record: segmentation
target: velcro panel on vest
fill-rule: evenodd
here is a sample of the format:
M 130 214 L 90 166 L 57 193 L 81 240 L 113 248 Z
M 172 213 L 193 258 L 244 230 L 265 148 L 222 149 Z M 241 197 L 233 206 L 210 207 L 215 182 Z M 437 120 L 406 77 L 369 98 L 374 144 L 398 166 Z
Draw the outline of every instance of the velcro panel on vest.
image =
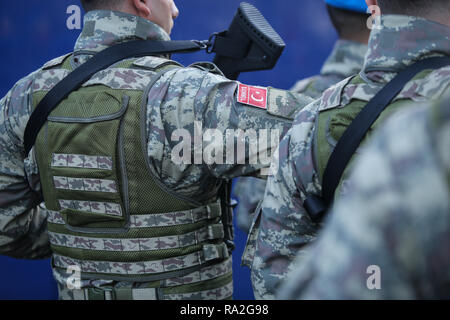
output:
M 174 258 L 170 258 L 157 260 L 134 262 L 122 262 L 100 261 L 74 259 L 56 254 L 53 255 L 53 267 L 66 269 L 70 266 L 76 265 L 80 267 L 82 273 L 88 273 L 110 275 L 116 275 L 120 276 L 125 275 L 137 276 L 142 275 L 153 275 L 162 274 L 168 272 L 186 269 L 202 265 L 208 262 L 225 259 L 229 257 L 226 244 L 222 243 L 217 245 L 211 244 L 207 244 L 203 246 L 203 250 Z
M 189 210 L 155 214 L 139 215 L 132 215 L 131 218 L 129 228 L 130 230 L 134 229 L 154 227 L 163 227 L 187 225 L 207 220 L 215 220 L 221 216 L 221 210 L 220 203 L 216 202 L 205 206 Z M 65 224 L 64 217 L 59 212 L 48 210 L 48 222 L 52 224 L 61 225 Z
M 224 300 L 232 297 L 233 291 L 233 282 L 228 282 L 228 283 L 217 288 L 209 289 L 196 292 L 176 293 L 169 293 L 165 294 L 163 290 L 156 288 L 114 288 L 110 289 L 96 288 L 76 289 L 72 292 L 74 300 Z
M 307 96 L 291 91 L 287 91 L 274 88 L 269 88 L 268 92 L 267 111 L 270 114 L 275 116 L 293 120 L 295 115 L 298 111 L 314 101 L 313 99 Z
M 37 156 L 40 169 L 46 176 L 42 181 L 46 207 L 50 210 L 60 211 L 68 227 L 78 228 L 82 230 L 92 228 L 124 228 L 129 222 L 129 213 L 122 200 L 121 188 L 123 183 L 121 173 L 121 165 L 117 156 L 121 119 L 127 110 L 130 97 L 118 90 L 112 90 L 103 86 L 93 86 L 73 92 L 52 112 L 45 127 L 40 132 L 37 143 Z
M 128 238 L 124 239 L 116 238 L 96 238 L 84 236 L 77 236 L 52 232 L 49 232 L 50 243 L 55 246 L 88 250 L 108 251 L 117 252 L 132 252 L 160 250 L 166 248 L 174 249 L 196 245 L 209 240 L 216 240 L 224 238 L 223 224 L 212 224 L 195 231 L 180 235 L 155 237 L 149 238 Z
M 232 281 L 227 279 L 231 276 L 232 268 L 232 260 L 231 257 L 222 262 L 209 266 L 204 267 L 201 269 L 188 274 L 184 276 L 172 278 L 152 283 L 146 282 L 141 288 L 113 287 L 104 287 L 98 288 L 86 287 L 79 290 L 69 290 L 66 283 L 60 283 L 59 289 L 61 296 L 67 299 L 82 300 L 88 300 L 90 297 L 89 293 L 93 290 L 96 291 L 95 297 L 101 297 L 101 300 L 119 300 L 128 299 L 139 300 L 139 298 L 145 296 L 147 300 L 162 299 L 160 300 L 173 299 L 178 299 L 196 294 L 206 291 L 210 292 L 214 296 L 214 292 L 226 285 L 232 284 Z M 202 291 L 199 292 L 194 288 L 205 281 L 209 281 L 206 285 L 202 285 Z M 202 299 L 204 298 L 198 295 L 198 298 Z M 70 293 L 65 295 L 64 292 Z

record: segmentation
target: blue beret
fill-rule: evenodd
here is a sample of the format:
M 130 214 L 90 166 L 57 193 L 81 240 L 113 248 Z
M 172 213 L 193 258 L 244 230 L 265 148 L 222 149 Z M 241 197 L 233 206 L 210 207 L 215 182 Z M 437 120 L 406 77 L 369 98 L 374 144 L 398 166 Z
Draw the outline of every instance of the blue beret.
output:
M 367 6 L 364 0 L 326 0 L 325 2 L 329 5 L 335 7 L 348 10 L 353 11 L 364 13 L 368 12 L 367 11 Z

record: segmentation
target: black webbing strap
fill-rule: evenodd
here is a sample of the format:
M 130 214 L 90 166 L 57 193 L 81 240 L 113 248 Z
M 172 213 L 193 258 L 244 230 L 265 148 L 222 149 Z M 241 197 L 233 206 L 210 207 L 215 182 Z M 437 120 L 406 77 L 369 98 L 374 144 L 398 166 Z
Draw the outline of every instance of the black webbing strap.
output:
M 234 208 L 231 197 L 232 185 L 232 180 L 224 180 L 219 190 L 219 193 L 222 213 L 221 218 L 224 229 L 224 240 L 230 255 L 235 248 L 234 239 L 233 214 L 233 208 Z
M 221 56 L 238 60 L 239 59 L 243 59 L 246 55 L 248 50 L 247 46 L 243 46 L 240 42 L 230 38 L 223 34 L 225 33 L 220 33 L 215 36 L 214 43 L 210 51 L 218 54 Z
M 25 155 L 27 155 L 35 143 L 38 134 L 40 130 L 44 125 L 51 112 L 72 92 L 80 88 L 83 83 L 87 81 L 96 73 L 107 68 L 115 63 L 128 58 L 177 53 L 198 51 L 206 48 L 206 44 L 195 41 L 145 41 L 139 40 L 119 44 L 108 48 L 98 53 L 86 62 L 72 72 L 51 89 L 41 101 L 31 115 L 26 127 L 24 137 Z
M 313 221 L 320 222 L 323 218 L 328 208 L 333 201 L 335 192 L 339 184 L 345 169 L 370 128 L 380 115 L 410 80 L 421 71 L 428 70 L 438 69 L 450 64 L 450 57 L 434 57 L 419 61 L 403 70 L 391 81 L 382 89 L 368 103 L 352 122 L 346 130 L 338 142 L 328 161 L 323 175 L 322 186 L 322 197 L 309 194 L 304 204 L 304 206 Z

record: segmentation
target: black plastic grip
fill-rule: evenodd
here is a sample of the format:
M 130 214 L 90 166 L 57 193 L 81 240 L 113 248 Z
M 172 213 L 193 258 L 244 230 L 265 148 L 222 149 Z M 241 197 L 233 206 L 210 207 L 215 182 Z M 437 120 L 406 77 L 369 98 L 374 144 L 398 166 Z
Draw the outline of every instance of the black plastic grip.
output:
M 235 80 L 241 72 L 272 69 L 276 64 L 286 45 L 280 35 L 276 32 L 259 11 L 251 4 L 243 2 L 238 9 L 236 14 L 228 30 L 219 34 L 211 51 L 217 53 L 214 62 L 224 73 L 227 78 Z

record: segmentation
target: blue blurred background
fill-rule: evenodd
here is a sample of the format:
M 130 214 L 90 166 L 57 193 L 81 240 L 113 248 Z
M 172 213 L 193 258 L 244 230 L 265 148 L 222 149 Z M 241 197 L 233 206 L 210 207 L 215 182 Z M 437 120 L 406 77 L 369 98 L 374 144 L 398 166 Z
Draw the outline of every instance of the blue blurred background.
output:
M 16 81 L 42 66 L 46 61 L 74 50 L 73 45 L 79 34 L 80 30 L 69 30 L 66 26 L 66 21 L 70 15 L 65 12 L 70 5 L 80 5 L 78 0 L 17 0 L 13 1 L 0 1 L 0 97 L 3 97 Z M 324 2 L 319 0 L 246 0 L 257 7 L 287 43 L 287 47 L 274 70 L 243 74 L 239 79 L 243 83 L 289 89 L 297 80 L 319 73 L 322 64 L 330 52 L 337 36 L 329 21 Z M 49 260 L 39 261 L 17 260 L 0 255 L 0 299 L 57 299 L 56 285 L 52 277 Z M 172 33 L 172 40 L 207 39 L 211 33 L 227 29 L 241 0 L 175 0 L 180 12 Z M 249 270 L 239 265 L 246 238 L 245 234 L 235 227 L 237 247 L 233 254 L 234 282 L 235 289 L 234 298 L 244 300 L 253 299 Z M 184 55 L 177 55 L 173 58 L 186 65 L 196 61 L 210 61 L 213 57 L 202 53 Z

